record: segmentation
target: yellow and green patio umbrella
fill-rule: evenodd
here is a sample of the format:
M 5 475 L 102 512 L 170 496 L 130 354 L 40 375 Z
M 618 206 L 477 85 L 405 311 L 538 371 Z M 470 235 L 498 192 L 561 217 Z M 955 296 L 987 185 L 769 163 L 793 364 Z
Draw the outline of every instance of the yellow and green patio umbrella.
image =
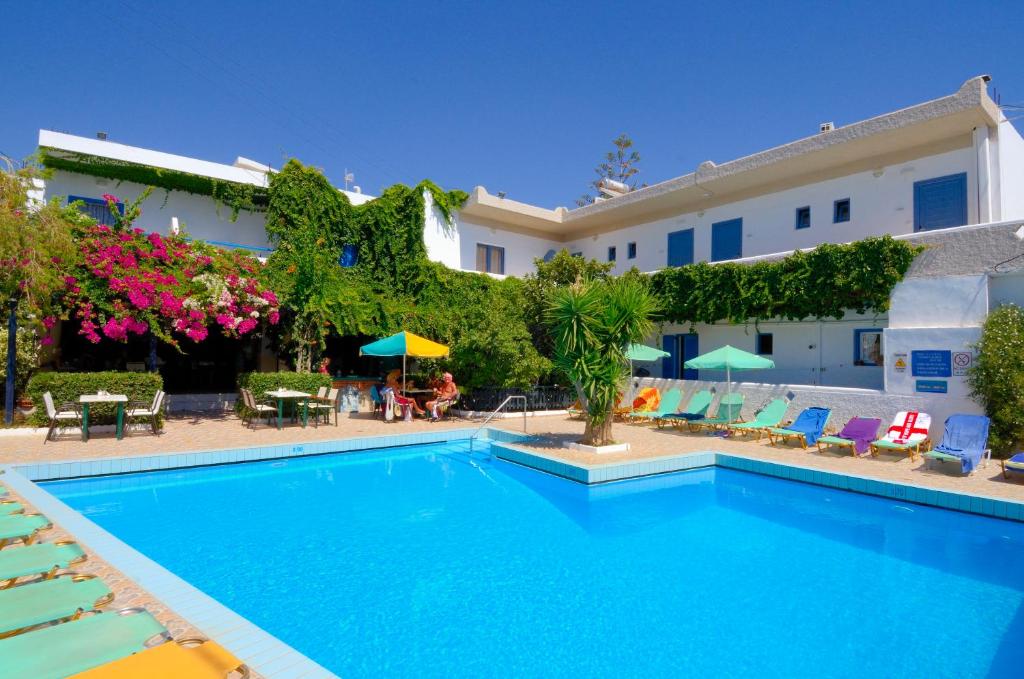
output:
M 403 391 L 405 391 L 406 381 L 406 358 L 410 356 L 417 358 L 438 358 L 448 356 L 450 351 L 447 346 L 440 344 L 406 331 L 403 331 L 389 337 L 378 340 L 360 348 L 360 355 L 379 356 L 403 356 Z

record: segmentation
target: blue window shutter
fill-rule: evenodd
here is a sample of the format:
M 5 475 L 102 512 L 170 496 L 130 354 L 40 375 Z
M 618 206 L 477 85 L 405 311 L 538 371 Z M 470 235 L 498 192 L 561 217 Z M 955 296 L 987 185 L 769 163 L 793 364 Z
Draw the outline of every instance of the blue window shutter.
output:
M 720 261 L 738 258 L 742 257 L 742 219 L 735 219 L 712 224 L 712 244 L 711 261 Z
M 698 336 L 695 332 L 682 335 L 683 352 L 682 350 L 682 363 L 691 359 L 699 355 L 699 345 Z M 682 371 L 682 378 L 685 380 L 695 380 L 699 379 L 699 370 L 687 368 L 684 367 Z
M 961 226 L 967 224 L 967 173 L 957 174 L 920 181 L 914 183 L 914 230 L 917 231 Z
M 668 266 L 682 266 L 694 263 L 694 237 L 693 228 L 675 232 L 668 233 Z
M 675 379 L 678 375 L 679 355 L 679 343 L 677 335 L 665 335 L 663 338 L 663 350 L 671 354 L 662 360 L 663 366 L 662 378 Z

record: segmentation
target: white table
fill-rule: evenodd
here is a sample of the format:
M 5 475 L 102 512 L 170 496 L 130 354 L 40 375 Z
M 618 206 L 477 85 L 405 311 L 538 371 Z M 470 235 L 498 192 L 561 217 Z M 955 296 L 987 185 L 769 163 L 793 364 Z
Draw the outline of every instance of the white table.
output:
M 119 394 L 98 394 L 89 394 L 80 396 L 79 401 L 82 406 L 82 441 L 88 441 L 88 417 L 90 404 L 97 403 L 117 403 L 116 437 L 120 441 L 123 437 L 123 429 L 124 407 L 128 400 L 127 395 Z
M 268 391 L 264 392 L 267 396 L 276 400 L 277 404 L 277 427 L 280 431 L 282 427 L 283 406 L 284 400 L 303 400 L 303 406 L 302 426 L 306 428 L 308 420 L 308 404 L 311 394 L 293 390 L 280 389 L 275 391 Z

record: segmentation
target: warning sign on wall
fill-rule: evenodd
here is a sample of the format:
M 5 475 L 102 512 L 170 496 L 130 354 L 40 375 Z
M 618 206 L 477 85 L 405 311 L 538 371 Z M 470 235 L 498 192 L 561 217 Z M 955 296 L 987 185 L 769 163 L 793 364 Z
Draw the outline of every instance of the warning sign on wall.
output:
M 907 353 L 893 353 L 893 363 L 894 371 L 898 373 L 905 373 L 907 369 Z
M 952 367 L 954 376 L 964 376 L 973 363 L 974 357 L 971 352 L 954 352 L 952 355 Z

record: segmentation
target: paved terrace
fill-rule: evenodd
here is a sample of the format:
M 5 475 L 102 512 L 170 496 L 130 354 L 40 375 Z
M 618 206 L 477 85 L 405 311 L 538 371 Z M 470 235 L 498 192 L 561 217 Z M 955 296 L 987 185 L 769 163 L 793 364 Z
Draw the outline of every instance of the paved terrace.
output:
M 632 444 L 628 454 L 596 455 L 566 450 L 561 444 L 582 434 L 583 422 L 562 416 L 529 418 L 528 430 L 540 439 L 526 447 L 543 455 L 583 466 L 653 458 L 690 452 L 715 451 L 845 474 L 932 487 L 937 489 L 1024 501 L 1024 482 L 1004 480 L 997 460 L 966 478 L 926 468 L 923 459 L 912 461 L 901 455 L 855 457 L 834 452 L 819 453 L 813 448 L 806 451 L 794 446 L 771 448 L 766 438 L 759 442 L 749 439 L 727 439 L 679 432 L 669 428 L 658 430 L 652 425 L 615 424 L 616 439 Z M 281 430 L 261 424 L 255 430 L 247 428 L 233 415 L 169 418 L 162 434 L 154 436 L 148 430 L 128 433 L 122 441 L 117 441 L 112 434 L 94 434 L 86 444 L 72 433 L 45 444 L 42 435 L 0 437 L 0 464 L 99 458 L 235 448 L 462 428 L 473 425 L 465 419 L 434 423 L 421 420 L 386 423 L 362 413 L 349 417 L 341 417 L 338 424 L 304 428 L 288 424 Z M 490 426 L 516 431 L 522 431 L 522 418 L 493 421 Z

